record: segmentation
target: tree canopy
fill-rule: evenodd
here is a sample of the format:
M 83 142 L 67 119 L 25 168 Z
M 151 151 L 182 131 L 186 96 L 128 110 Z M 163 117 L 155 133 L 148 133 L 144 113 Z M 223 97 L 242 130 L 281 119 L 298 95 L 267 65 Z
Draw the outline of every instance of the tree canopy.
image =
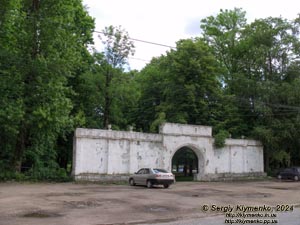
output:
M 206 125 L 213 126 L 213 133 L 216 139 L 216 146 L 221 147 L 227 137 L 239 138 L 243 137 L 259 139 L 263 144 L 265 151 L 265 165 L 267 171 L 286 166 L 300 164 L 300 43 L 300 17 L 290 21 L 281 17 L 271 17 L 247 23 L 246 12 L 239 8 L 228 10 L 221 10 L 217 15 L 204 18 L 198 24 L 203 33 L 198 37 L 178 41 L 175 48 L 158 57 L 154 58 L 140 71 L 129 71 L 126 67 L 129 58 L 134 52 L 133 41 L 122 27 L 107 26 L 100 34 L 104 51 L 89 51 L 88 46 L 93 43 L 94 21 L 88 14 L 81 0 L 52 1 L 28 0 L 0 0 L 1 9 L 0 20 L 0 169 L 0 179 L 15 178 L 24 174 L 35 179 L 49 179 L 66 178 L 72 163 L 72 136 L 76 127 L 98 128 L 107 129 L 111 123 L 113 129 L 125 130 L 132 126 L 135 131 L 150 132 L 158 132 L 159 125 L 164 122 Z

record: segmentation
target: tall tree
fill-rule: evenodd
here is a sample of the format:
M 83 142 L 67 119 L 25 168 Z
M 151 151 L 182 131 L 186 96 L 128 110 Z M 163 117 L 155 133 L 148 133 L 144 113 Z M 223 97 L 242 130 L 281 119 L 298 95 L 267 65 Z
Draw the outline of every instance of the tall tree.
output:
M 244 114 L 248 115 L 252 113 L 250 109 L 252 104 L 248 104 L 248 94 L 246 97 L 243 90 L 247 90 L 251 87 L 256 87 L 250 81 L 246 79 L 244 75 L 241 71 L 245 68 L 243 59 L 245 46 L 241 44 L 242 35 L 246 25 L 247 25 L 246 16 L 246 12 L 239 8 L 235 8 L 232 10 L 220 10 L 219 14 L 215 16 L 210 16 L 202 20 L 200 26 L 203 31 L 203 39 L 212 49 L 221 69 L 220 75 L 222 86 L 222 99 L 220 103 L 220 109 L 224 110 L 218 110 L 219 114 L 216 126 L 216 130 L 228 130 L 233 137 L 247 136 L 251 131 L 251 126 L 253 126 L 253 122 L 251 123 L 253 117 L 249 116 L 245 117 Z
M 219 15 L 202 20 L 202 26 L 204 33 L 204 38 L 216 52 L 217 57 L 225 72 L 223 89 L 225 95 L 231 95 L 235 100 L 239 115 L 242 119 L 239 126 L 241 127 L 245 126 L 244 135 L 259 138 L 263 143 L 265 148 L 266 170 L 268 170 L 269 166 L 276 167 L 280 165 L 280 160 L 286 160 L 291 153 L 294 155 L 297 144 L 292 140 L 299 139 L 298 133 L 295 128 L 298 126 L 298 112 L 299 106 L 297 101 L 291 101 L 291 96 L 297 96 L 297 91 L 293 88 L 299 77 L 299 75 L 296 71 L 298 67 L 299 51 L 299 28 L 296 21 L 288 21 L 282 18 L 275 18 L 259 19 L 248 25 L 244 23 L 245 14 L 236 9 L 232 11 L 221 11 Z M 287 97 L 286 90 L 290 90 Z M 232 21 L 241 21 L 237 23 Z
M 23 33 L 21 32 L 25 14 L 20 14 L 21 8 L 21 0 L 1 0 L 0 3 L 1 7 L 0 22 L 0 106 L 0 170 L 5 171 L 10 167 L 12 159 L 14 156 L 13 152 L 16 145 L 16 141 L 19 130 L 19 126 L 24 114 L 23 105 L 22 93 L 24 85 L 23 84 L 21 71 L 22 69 L 21 44 Z
M 112 99 L 112 91 L 111 87 L 112 81 L 115 75 L 121 71 L 122 71 L 123 67 L 127 62 L 128 56 L 134 54 L 134 47 L 133 43 L 130 39 L 128 33 L 120 27 L 109 26 L 105 28 L 102 32 L 103 35 L 100 37 L 104 46 L 104 57 L 106 61 L 101 64 L 104 69 L 105 81 L 105 91 L 104 95 L 105 101 L 103 116 L 104 115 L 103 123 L 103 127 L 107 129 L 110 122 L 111 111 Z
M 13 157 L 10 160 L 10 164 L 13 170 L 20 171 L 23 163 L 37 171 L 43 168 L 48 168 L 53 169 L 57 168 L 57 152 L 55 148 L 58 137 L 62 136 L 67 131 L 72 129 L 74 122 L 71 113 L 73 105 L 71 101 L 72 90 L 68 85 L 68 80 L 75 75 L 83 56 L 82 52 L 86 51 L 86 45 L 92 41 L 92 31 L 94 26 L 93 19 L 89 17 L 80 0 L 56 1 L 51 2 L 36 0 L 24 0 L 19 2 L 19 6 L 14 12 L 16 18 L 22 18 L 18 31 L 22 34 L 22 38 L 17 39 L 11 48 L 17 49 L 20 59 L 20 64 L 13 62 L 16 69 L 20 75 L 21 91 L 8 93 L 12 96 L 17 93 L 20 100 L 21 117 L 18 124 L 16 143 L 10 142 Z M 14 77 L 14 72 L 7 75 L 12 78 Z
M 207 45 L 200 40 L 194 40 L 188 39 L 177 42 L 177 49 L 171 51 L 168 55 L 168 61 L 167 76 L 169 83 L 164 91 L 166 107 L 162 104 L 162 110 L 166 112 L 166 115 L 170 122 L 177 122 L 195 124 L 209 124 L 214 115 L 213 109 L 217 99 L 220 89 L 220 84 L 217 76 L 218 69 L 215 59 Z M 171 105 L 171 108 L 166 105 Z
M 142 125 L 145 129 L 153 131 L 155 126 L 160 122 L 164 121 L 181 123 L 200 124 L 211 124 L 215 115 L 214 106 L 217 102 L 219 96 L 220 86 L 217 75 L 218 68 L 215 60 L 208 46 L 200 40 L 187 39 L 177 42 L 177 49 L 169 51 L 166 55 L 152 61 L 141 73 L 144 77 L 140 78 L 142 82 L 142 98 L 140 102 L 140 109 L 144 112 L 139 120 L 144 121 Z
M 127 129 L 129 125 L 134 125 L 135 121 L 135 115 L 131 112 L 136 109 L 136 103 L 139 97 L 139 88 L 135 79 L 137 72 L 135 71 L 125 72 L 120 69 L 113 70 L 105 59 L 104 54 L 100 53 L 94 53 L 93 56 L 94 62 L 86 72 L 80 76 L 80 82 L 78 90 L 81 107 L 85 115 L 85 122 L 84 126 L 91 128 L 104 128 L 104 109 L 106 104 L 105 99 L 105 93 L 107 93 L 107 85 L 106 81 L 107 77 L 107 67 L 113 71 L 113 75 L 110 82 L 109 87 L 110 109 L 109 121 L 113 126 L 114 129 Z
M 135 111 L 136 119 L 136 125 L 139 130 L 146 131 L 156 132 L 159 124 L 165 121 L 165 113 L 160 111 L 159 107 L 164 100 L 164 91 L 168 84 L 168 81 L 166 77 L 167 61 L 167 57 L 163 55 L 157 58 L 153 58 L 149 64 L 142 70 L 141 70 L 136 79 L 141 91 L 141 95 L 138 101 L 138 106 Z
M 239 8 L 235 8 L 232 10 L 220 10 L 220 13 L 216 16 L 210 16 L 202 20 L 201 21 L 201 26 L 200 26 L 203 31 L 203 38 L 213 49 L 215 56 L 225 69 L 223 73 L 223 78 L 226 85 L 230 80 L 234 79 L 234 74 L 238 71 L 239 67 L 239 61 L 237 55 L 237 51 L 242 30 L 246 24 L 246 12 Z

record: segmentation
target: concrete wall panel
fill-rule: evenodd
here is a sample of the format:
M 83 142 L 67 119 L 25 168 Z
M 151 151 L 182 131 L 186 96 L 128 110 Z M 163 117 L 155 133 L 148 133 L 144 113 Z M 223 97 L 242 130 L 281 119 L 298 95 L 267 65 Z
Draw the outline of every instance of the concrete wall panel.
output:
M 136 132 L 132 132 L 105 130 L 87 129 L 78 128 L 75 133 L 74 141 L 73 160 L 73 174 L 76 179 L 80 179 L 87 174 L 93 174 L 93 180 L 98 175 L 118 175 L 131 174 L 144 167 L 152 167 L 163 168 L 171 171 L 172 156 L 182 147 L 188 147 L 194 151 L 198 158 L 199 169 L 198 180 L 208 180 L 230 174 L 244 174 L 256 172 L 263 173 L 263 150 L 262 145 L 258 141 L 242 139 L 227 139 L 224 148 L 218 149 L 214 149 L 214 140 L 211 135 L 211 127 L 203 126 L 175 124 L 165 123 L 160 130 L 161 134 L 148 134 Z M 88 179 L 92 176 L 87 176 Z

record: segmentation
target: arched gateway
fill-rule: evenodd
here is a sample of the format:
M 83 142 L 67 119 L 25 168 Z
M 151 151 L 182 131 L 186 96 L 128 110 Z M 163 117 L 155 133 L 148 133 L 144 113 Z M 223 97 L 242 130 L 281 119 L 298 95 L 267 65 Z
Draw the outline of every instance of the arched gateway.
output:
M 203 174 L 204 172 L 204 159 L 203 154 L 197 147 L 188 145 L 182 147 L 176 151 L 174 155 L 172 157 L 172 171 L 174 175 L 175 173 L 176 179 L 176 180 L 181 181 L 187 181 L 194 180 L 194 176 L 196 175 Z
M 163 168 L 169 171 L 174 171 L 174 166 L 172 162 L 176 153 L 185 149 L 190 149 L 196 155 L 197 162 L 191 161 L 193 165 L 186 165 L 189 163 L 183 163 L 178 159 L 177 166 L 189 170 L 183 166 L 191 168 L 195 180 L 207 180 L 230 179 L 243 176 L 264 176 L 263 163 L 263 148 L 259 141 L 240 139 L 227 139 L 223 148 L 215 149 L 213 140 L 211 127 L 194 125 L 185 125 L 181 124 L 165 123 L 160 128 L 159 134 L 151 134 L 135 132 L 88 129 L 77 128 L 75 133 L 73 155 L 73 174 L 76 180 L 104 180 L 111 179 L 118 180 L 127 179 L 128 175 L 134 173 L 139 169 L 145 167 L 150 167 Z

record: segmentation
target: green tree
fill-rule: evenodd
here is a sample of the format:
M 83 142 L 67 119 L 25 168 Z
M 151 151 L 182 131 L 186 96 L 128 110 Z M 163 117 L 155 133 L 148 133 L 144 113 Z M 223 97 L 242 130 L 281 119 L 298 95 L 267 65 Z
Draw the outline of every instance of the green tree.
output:
M 58 138 L 73 130 L 76 121 L 71 114 L 73 107 L 71 98 L 74 93 L 69 84 L 70 79 L 78 72 L 83 56 L 83 52 L 87 52 L 86 47 L 92 41 L 93 19 L 89 17 L 80 0 L 56 1 L 26 0 L 22 1 L 12 1 L 11 5 L 6 4 L 8 14 L 3 16 L 6 21 L 14 19 L 11 24 L 8 35 L 15 35 L 7 49 L 17 53 L 11 63 L 13 70 L 6 73 L 7 77 L 13 81 L 20 81 L 20 86 L 13 84 L 20 89 L 6 89 L 7 94 L 18 101 L 18 106 L 13 106 L 13 110 L 20 116 L 16 121 L 17 127 L 13 129 L 16 135 L 15 141 L 7 142 L 10 158 L 6 158 L 12 170 L 20 171 L 22 166 L 29 166 L 37 177 L 46 176 L 45 169 L 54 172 L 58 167 L 57 161 L 58 153 L 56 148 Z M 7 126 L 6 121 L 0 128 Z M 1 42 L 7 40 L 3 38 Z
M 134 110 L 135 114 L 137 128 L 140 130 L 149 132 L 149 131 L 153 132 L 158 131 L 158 127 L 160 124 L 160 122 L 164 122 L 165 113 L 160 111 L 159 107 L 164 100 L 164 91 L 168 84 L 168 81 L 166 77 L 167 61 L 167 56 L 161 56 L 158 58 L 153 58 L 149 64 L 137 75 L 136 80 L 140 88 L 141 94 L 140 98 L 138 100 L 138 107 Z
M 140 87 L 136 81 L 137 71 L 132 71 L 126 72 L 116 74 L 115 79 L 114 77 L 112 86 L 113 90 L 112 95 L 114 100 L 112 106 L 112 116 L 111 120 L 116 129 L 122 129 L 128 130 L 131 126 L 134 130 L 136 127 L 136 116 L 134 112 L 136 111 L 137 103 L 140 97 Z
M 223 74 L 223 79 L 226 85 L 230 80 L 235 78 L 235 74 L 238 70 L 240 65 L 239 60 L 238 54 L 239 42 L 242 30 L 245 26 L 247 21 L 246 18 L 246 12 L 239 8 L 235 8 L 232 10 L 220 10 L 220 13 L 216 16 L 210 16 L 202 20 L 200 26 L 203 32 L 203 38 L 213 49 L 214 54 L 221 65 L 224 69 Z
M 104 46 L 104 50 L 103 54 L 106 62 L 102 62 L 102 65 L 105 77 L 104 98 L 105 104 L 104 102 L 103 113 L 104 118 L 103 121 L 103 127 L 107 129 L 110 122 L 112 102 L 113 101 L 112 96 L 112 84 L 115 74 L 122 72 L 123 67 L 127 62 L 128 56 L 134 54 L 134 47 L 133 43 L 130 39 L 128 33 L 120 27 L 109 26 L 105 28 L 102 32 L 103 35 L 100 37 Z
M 175 122 L 195 124 L 205 124 L 209 125 L 211 120 L 214 116 L 214 106 L 217 100 L 220 89 L 220 84 L 218 81 L 218 68 L 215 59 L 207 45 L 200 40 L 182 40 L 178 42 L 176 51 L 172 49 L 168 56 L 168 63 L 167 78 L 170 82 L 164 91 L 165 101 L 166 108 L 162 103 L 162 110 L 166 112 L 166 116 L 170 122 Z
M 299 135 L 295 128 L 297 115 L 299 107 L 298 102 L 287 100 L 298 92 L 294 89 L 287 97 L 286 91 L 291 89 L 299 76 L 296 74 L 292 77 L 290 72 L 292 68 L 294 69 L 297 64 L 295 60 L 299 57 L 299 38 L 297 34 L 297 28 L 293 23 L 281 18 L 269 18 L 257 20 L 245 28 L 242 36 L 243 56 L 241 58 L 245 66 L 241 71 L 244 75 L 245 81 L 246 79 L 249 86 L 242 89 L 243 85 L 239 90 L 240 96 L 243 94 L 244 98 L 249 99 L 248 105 L 255 120 L 253 123 L 254 131 L 254 136 L 264 141 L 265 150 L 266 168 L 268 171 L 270 165 L 276 168 L 282 162 L 273 159 L 278 158 L 278 153 L 283 151 L 289 154 L 297 146 L 291 146 L 290 143 L 294 143 L 293 138 L 298 139 L 297 135 Z
M 169 122 L 197 124 L 211 124 L 215 115 L 214 107 L 217 103 L 220 91 L 220 84 L 217 76 L 218 68 L 215 60 L 208 46 L 200 40 L 187 39 L 177 42 L 177 49 L 167 53 L 167 55 L 153 60 L 141 73 L 141 78 L 140 76 L 142 96 L 140 102 L 141 119 L 138 120 L 144 122 L 141 125 L 144 129 L 153 131 L 157 130 L 158 122 L 168 121 Z
M 219 63 L 223 70 L 223 100 L 232 102 L 229 107 L 225 107 L 230 116 L 222 122 L 217 124 L 219 131 L 225 128 L 228 132 L 231 125 L 235 124 L 237 129 L 234 129 L 234 136 L 244 135 L 260 139 L 264 144 L 266 164 L 266 170 L 268 170 L 269 166 L 276 167 L 280 164 L 279 159 L 285 159 L 288 157 L 278 157 L 283 151 L 289 155 L 297 155 L 298 142 L 293 141 L 299 139 L 298 133 L 295 128 L 298 126 L 299 122 L 297 121 L 299 105 L 294 96 L 297 96 L 298 91 L 294 88 L 295 83 L 298 83 L 299 74 L 296 68 L 299 68 L 297 61 L 299 57 L 299 27 L 297 21 L 288 21 L 282 18 L 275 18 L 259 19 L 248 25 L 245 19 L 245 13 L 240 9 L 232 10 L 221 10 L 219 15 L 209 17 L 203 20 L 201 26 L 204 32 L 203 39 L 213 48 Z
M 20 42 L 22 39 L 23 33 L 21 32 L 24 18 L 25 15 L 18 13 L 21 8 L 21 1 L 5 0 L 1 0 L 0 3 L 1 7 L 0 22 L 0 105 L 1 103 L 0 112 L 0 170 L 4 171 L 9 169 L 14 156 L 13 153 L 16 145 L 16 141 L 19 130 L 19 126 L 24 114 L 22 94 L 23 88 L 22 74 L 20 70 L 22 67 L 22 59 L 21 55 Z
M 118 68 L 114 69 L 107 63 L 103 53 L 94 53 L 93 56 L 94 61 L 89 70 L 81 75 L 79 85 L 78 91 L 80 99 L 80 104 L 86 120 L 84 126 L 91 128 L 104 128 L 104 115 L 106 103 L 105 94 L 109 94 L 110 104 L 110 113 L 109 117 L 114 129 L 127 129 L 129 125 L 134 125 L 136 119 L 133 113 L 136 108 L 136 103 L 139 98 L 139 88 L 135 78 L 138 71 L 125 72 Z M 113 74 L 108 89 L 106 81 L 107 76 L 107 67 Z

